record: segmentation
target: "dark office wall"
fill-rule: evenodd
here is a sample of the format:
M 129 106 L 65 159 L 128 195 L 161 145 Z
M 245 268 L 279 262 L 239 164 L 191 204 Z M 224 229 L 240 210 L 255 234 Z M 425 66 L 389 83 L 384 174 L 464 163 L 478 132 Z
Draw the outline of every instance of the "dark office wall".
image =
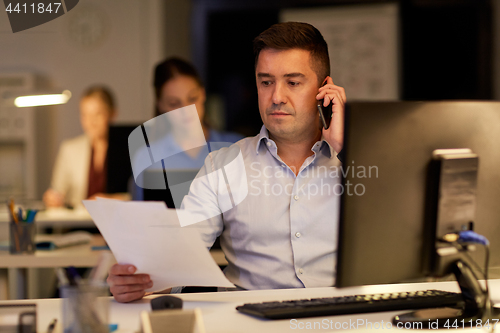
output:
M 492 81 L 493 70 L 492 57 L 493 46 L 492 27 L 492 5 L 490 0 L 415 0 L 401 2 L 401 8 L 403 84 L 402 89 L 403 99 L 413 100 L 426 99 L 430 100 L 449 99 L 491 99 L 493 94 Z
M 383 3 L 396 3 L 400 4 L 401 68 L 401 99 L 408 100 L 470 99 L 492 99 L 492 84 L 493 67 L 492 62 L 492 0 L 401 0 L 397 1 L 359 0 L 293 0 L 289 1 L 279 0 L 234 1 L 228 0 L 193 0 L 192 42 L 193 60 L 201 72 L 207 84 L 207 93 L 220 95 L 224 101 L 226 127 L 230 130 L 236 130 L 248 135 L 256 134 L 261 124 L 258 112 L 253 66 L 252 39 L 278 20 L 280 10 L 290 8 Z
M 252 41 L 259 33 L 278 21 L 278 10 L 272 10 L 263 11 L 249 9 L 250 10 L 237 10 L 230 13 L 218 11 L 210 14 L 208 22 L 209 41 L 207 69 L 207 88 L 209 92 L 223 96 L 225 108 L 225 121 L 227 128 L 238 131 L 247 135 L 255 135 L 262 123 L 258 114 L 254 67 L 254 61 Z

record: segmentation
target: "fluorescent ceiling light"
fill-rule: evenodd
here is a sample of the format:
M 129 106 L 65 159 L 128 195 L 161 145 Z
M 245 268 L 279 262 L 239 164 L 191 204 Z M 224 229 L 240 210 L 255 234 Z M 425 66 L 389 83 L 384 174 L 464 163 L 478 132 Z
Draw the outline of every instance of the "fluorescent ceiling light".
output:
M 20 107 L 31 107 L 38 106 L 53 105 L 64 104 L 70 99 L 72 95 L 69 90 L 65 90 L 62 94 L 48 94 L 38 95 L 20 96 L 15 98 L 14 102 L 15 106 Z

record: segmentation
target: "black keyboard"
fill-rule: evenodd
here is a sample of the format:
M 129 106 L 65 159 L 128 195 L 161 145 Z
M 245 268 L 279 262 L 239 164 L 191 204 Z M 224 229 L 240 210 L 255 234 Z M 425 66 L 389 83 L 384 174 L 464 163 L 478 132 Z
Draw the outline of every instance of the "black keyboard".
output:
M 435 290 L 422 291 L 349 296 L 293 300 L 277 302 L 249 303 L 236 307 L 237 311 L 255 316 L 271 319 L 284 319 L 351 314 L 374 312 L 406 310 L 429 308 L 450 307 L 459 307 L 463 306 L 463 301 L 462 294 L 458 293 Z

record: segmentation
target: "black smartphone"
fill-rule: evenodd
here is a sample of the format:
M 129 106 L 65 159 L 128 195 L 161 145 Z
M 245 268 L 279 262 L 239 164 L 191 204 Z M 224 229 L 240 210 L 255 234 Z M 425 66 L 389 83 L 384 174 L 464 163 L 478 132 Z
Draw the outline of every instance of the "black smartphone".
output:
M 324 107 L 323 105 L 324 101 L 323 99 L 318 101 L 317 106 L 320 117 L 321 120 L 324 128 L 328 129 L 330 125 L 332 117 L 332 109 L 331 102 L 328 106 Z

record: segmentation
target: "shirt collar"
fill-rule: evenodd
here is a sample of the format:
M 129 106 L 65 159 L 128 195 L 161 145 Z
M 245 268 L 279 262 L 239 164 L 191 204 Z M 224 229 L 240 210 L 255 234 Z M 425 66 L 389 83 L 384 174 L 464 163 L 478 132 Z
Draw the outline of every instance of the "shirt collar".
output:
M 331 147 L 331 146 L 326 140 L 322 134 L 321 140 L 316 143 L 311 150 L 316 153 L 321 152 L 327 157 L 330 158 L 336 156 L 335 150 Z M 319 143 L 318 147 L 315 145 Z
M 256 154 L 258 155 L 261 144 L 265 144 L 264 145 L 268 142 L 272 142 L 272 141 L 269 137 L 268 131 L 265 127 L 265 125 L 262 125 L 260 132 L 257 136 L 256 150 Z
M 335 151 L 322 135 L 321 140 L 315 143 L 311 149 L 313 152 L 317 153 L 321 152 L 329 158 L 331 158 L 336 155 Z M 261 128 L 260 132 L 257 137 L 256 149 L 256 153 L 258 156 L 261 145 L 265 145 L 270 142 L 275 145 L 274 141 L 270 139 L 268 131 L 265 127 L 265 124 Z

